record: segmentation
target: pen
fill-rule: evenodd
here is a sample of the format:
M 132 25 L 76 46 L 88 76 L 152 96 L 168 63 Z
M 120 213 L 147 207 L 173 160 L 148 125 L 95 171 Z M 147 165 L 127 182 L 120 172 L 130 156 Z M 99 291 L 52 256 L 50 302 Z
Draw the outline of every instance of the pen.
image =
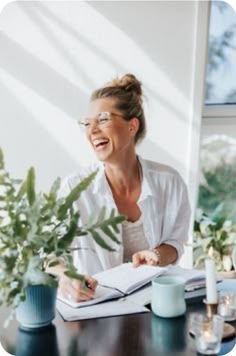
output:
M 89 282 L 85 280 L 85 284 L 86 288 L 89 288 L 87 289 L 93 290 L 90 283 Z

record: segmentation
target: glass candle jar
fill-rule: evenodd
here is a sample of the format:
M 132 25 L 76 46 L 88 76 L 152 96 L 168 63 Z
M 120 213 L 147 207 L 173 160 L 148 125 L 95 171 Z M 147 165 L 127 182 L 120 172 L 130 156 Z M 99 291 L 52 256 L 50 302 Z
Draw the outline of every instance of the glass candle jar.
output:
M 230 292 L 225 292 L 220 294 L 219 298 L 218 311 L 217 311 L 219 315 L 223 317 L 225 321 L 231 321 L 236 319 L 236 293 Z
M 215 355 L 219 353 L 221 347 L 221 343 L 223 332 L 223 328 L 224 320 L 221 316 L 215 315 L 209 320 L 205 315 L 198 314 L 200 315 L 195 315 L 192 321 L 192 326 L 193 332 L 195 336 L 196 349 L 199 353 L 207 355 Z

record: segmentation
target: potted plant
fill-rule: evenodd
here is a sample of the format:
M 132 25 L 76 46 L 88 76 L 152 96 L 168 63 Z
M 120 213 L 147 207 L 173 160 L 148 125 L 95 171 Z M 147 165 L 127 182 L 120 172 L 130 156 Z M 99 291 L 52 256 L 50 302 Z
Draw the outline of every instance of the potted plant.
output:
M 228 214 L 224 203 L 222 203 L 217 206 L 212 215 L 208 215 L 200 209 L 197 209 L 194 224 L 194 251 L 193 249 L 194 265 L 197 268 L 203 268 L 205 259 L 210 254 L 212 254 L 216 262 L 217 271 L 230 272 L 233 266 L 232 259 L 232 252 L 236 244 L 236 225 L 233 220 L 227 219 Z
M 86 225 L 80 227 L 79 223 L 80 217 L 79 212 L 74 209 L 73 204 L 94 179 L 96 171 L 82 181 L 65 197 L 59 199 L 58 194 L 60 186 L 60 178 L 56 179 L 48 194 L 35 193 L 35 173 L 34 168 L 30 168 L 25 180 L 17 180 L 12 178 L 5 168 L 3 154 L 0 149 L 0 304 L 4 303 L 13 306 L 13 312 L 16 307 L 18 319 L 23 326 L 32 327 L 43 326 L 50 323 L 54 316 L 56 293 L 58 280 L 46 272 L 47 267 L 54 266 L 63 261 L 66 267 L 65 273 L 68 277 L 85 282 L 83 275 L 79 274 L 74 266 L 71 251 L 71 244 L 74 238 L 90 233 L 92 237 L 101 247 L 111 251 L 115 250 L 102 238 L 101 231 L 117 244 L 119 243 L 115 235 L 118 230 L 118 225 L 124 220 L 124 216 L 116 215 L 114 210 L 107 214 L 103 206 L 95 219 L 91 217 Z M 29 307 L 27 302 L 31 303 Z

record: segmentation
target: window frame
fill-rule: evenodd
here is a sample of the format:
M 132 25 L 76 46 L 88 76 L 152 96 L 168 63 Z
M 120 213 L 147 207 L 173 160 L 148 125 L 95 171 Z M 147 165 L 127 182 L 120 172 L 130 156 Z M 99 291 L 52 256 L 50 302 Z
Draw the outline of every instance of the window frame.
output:
M 236 104 L 204 104 L 203 115 L 203 120 L 206 119 L 222 118 L 222 120 L 225 118 L 233 118 L 235 121 L 236 124 Z

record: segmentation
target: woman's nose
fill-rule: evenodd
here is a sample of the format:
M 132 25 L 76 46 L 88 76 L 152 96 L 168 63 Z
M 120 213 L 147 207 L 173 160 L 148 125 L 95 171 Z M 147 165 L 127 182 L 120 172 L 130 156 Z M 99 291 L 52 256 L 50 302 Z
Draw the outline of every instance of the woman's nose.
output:
M 96 132 L 100 130 L 99 123 L 95 118 L 93 121 L 92 119 L 89 129 L 90 133 L 92 133 Z

